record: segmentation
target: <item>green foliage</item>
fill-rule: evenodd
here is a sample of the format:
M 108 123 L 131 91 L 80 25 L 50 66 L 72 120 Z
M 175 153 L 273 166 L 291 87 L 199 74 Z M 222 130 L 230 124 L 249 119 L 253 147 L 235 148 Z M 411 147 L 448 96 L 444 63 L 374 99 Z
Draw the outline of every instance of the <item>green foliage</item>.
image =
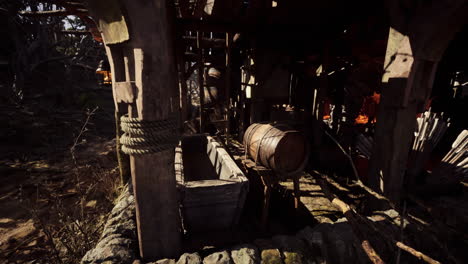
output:
M 4 26 L 9 28 L 8 43 L 15 43 L 5 54 L 11 62 L 9 71 L 12 72 L 9 83 L 13 83 L 5 88 L 13 90 L 3 94 L 12 94 L 19 103 L 24 99 L 35 98 L 39 94 L 45 94 L 60 106 L 60 102 L 69 102 L 73 95 L 77 86 L 81 89 L 97 86 L 97 81 L 94 73 L 99 61 L 105 58 L 105 51 L 101 43 L 96 42 L 91 34 L 74 34 L 64 33 L 64 31 L 85 31 L 90 28 L 77 16 L 72 15 L 64 17 L 58 16 L 31 16 L 21 15 L 22 11 L 35 12 L 62 10 L 63 7 L 47 2 L 42 2 L 35 0 L 0 0 L 0 7 L 8 15 Z M 2 56 L 2 47 L 0 43 L 0 59 Z

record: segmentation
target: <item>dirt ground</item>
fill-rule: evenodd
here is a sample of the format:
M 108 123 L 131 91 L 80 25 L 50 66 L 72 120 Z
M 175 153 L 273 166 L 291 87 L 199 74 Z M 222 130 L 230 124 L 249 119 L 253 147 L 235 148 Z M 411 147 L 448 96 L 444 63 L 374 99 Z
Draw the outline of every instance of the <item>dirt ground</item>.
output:
M 77 263 L 88 249 L 94 246 L 102 230 L 104 221 L 118 194 L 120 183 L 115 155 L 114 126 L 113 110 L 98 108 L 94 110 L 78 109 L 55 109 L 31 103 L 21 106 L 10 104 L 0 106 L 0 228 L 0 263 Z

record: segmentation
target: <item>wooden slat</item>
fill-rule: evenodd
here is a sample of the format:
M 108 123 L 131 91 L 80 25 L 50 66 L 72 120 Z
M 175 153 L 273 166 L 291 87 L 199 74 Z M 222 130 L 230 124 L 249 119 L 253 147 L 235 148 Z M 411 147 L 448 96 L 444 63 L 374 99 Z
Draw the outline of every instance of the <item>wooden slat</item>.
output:
M 213 38 L 209 38 L 203 37 L 201 39 L 201 46 L 205 47 L 206 48 L 225 48 L 226 39 Z M 197 44 L 197 37 L 193 36 L 182 36 L 182 40 L 184 41 L 186 45 L 193 46 L 195 47 Z
M 226 32 L 225 45 L 226 60 L 225 64 L 226 68 L 225 79 L 226 99 L 225 106 L 226 104 L 225 115 L 225 119 L 227 122 L 226 131 L 225 129 L 226 140 L 226 144 L 228 143 L 229 137 L 230 132 L 231 134 L 230 121 L 231 111 L 232 107 L 231 102 L 231 81 L 232 83 L 231 76 L 231 54 L 232 38 L 232 34 Z
M 202 32 L 198 31 L 197 32 L 197 53 L 198 75 L 199 96 L 200 104 L 200 132 L 203 133 L 205 128 L 204 104 L 204 66 L 202 42 Z
M 97 21 L 97 25 L 102 33 L 104 40 L 106 44 L 115 44 L 122 43 L 129 40 L 129 33 L 126 21 L 121 11 L 119 3 L 115 1 L 106 0 L 102 1 L 88 1 L 89 7 L 93 12 L 91 13 L 95 16 L 100 17 Z

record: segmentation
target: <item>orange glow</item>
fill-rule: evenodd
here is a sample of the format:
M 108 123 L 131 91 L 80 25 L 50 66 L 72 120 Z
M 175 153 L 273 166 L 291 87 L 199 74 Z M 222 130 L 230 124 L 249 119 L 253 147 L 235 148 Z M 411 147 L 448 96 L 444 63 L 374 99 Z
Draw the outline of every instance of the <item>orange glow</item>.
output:
M 371 99 L 377 104 L 381 103 L 380 102 L 380 96 L 382 96 L 378 93 L 374 92 L 374 94 L 369 98 L 373 98 Z
M 95 41 L 102 43 L 103 43 L 103 39 L 102 38 L 101 33 L 98 29 L 97 27 L 92 27 L 91 26 L 90 31 Z
M 374 95 L 365 97 L 361 108 L 360 113 L 356 119 L 355 120 L 355 124 L 366 124 L 369 122 L 369 118 L 372 118 L 371 123 L 375 123 L 376 121 L 377 106 L 380 102 L 380 94 L 374 92 Z
M 355 124 L 367 124 L 368 122 L 368 116 L 364 115 L 359 115 L 355 120 Z
M 362 115 L 362 114 L 358 116 L 355 120 L 355 124 L 367 124 L 369 120 L 369 117 L 365 115 Z M 371 123 L 375 123 L 376 122 L 376 118 L 374 116 L 374 118 L 371 122 Z
M 112 75 L 110 71 L 96 71 L 97 74 L 99 74 L 103 75 L 103 84 L 112 84 L 112 77 L 111 77 Z
M 323 118 L 323 120 L 327 120 L 331 118 L 331 116 L 329 115 L 324 115 Z

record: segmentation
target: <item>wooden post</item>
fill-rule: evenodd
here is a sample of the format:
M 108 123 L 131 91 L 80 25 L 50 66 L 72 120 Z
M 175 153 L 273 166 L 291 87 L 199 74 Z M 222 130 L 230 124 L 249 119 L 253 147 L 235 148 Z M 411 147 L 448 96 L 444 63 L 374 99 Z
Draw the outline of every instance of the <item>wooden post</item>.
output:
M 187 93 L 188 89 L 187 84 L 187 79 L 185 78 L 186 68 L 186 63 L 184 59 L 185 47 L 186 47 L 182 41 L 182 37 L 185 32 L 182 28 L 177 28 L 176 39 L 176 49 L 177 53 L 176 55 L 178 72 L 179 80 L 179 91 L 180 101 L 179 105 L 181 113 L 180 119 L 181 121 L 181 127 L 184 127 L 184 123 L 188 118 L 188 97 Z
M 200 133 L 204 133 L 205 127 L 204 103 L 204 68 L 205 70 L 203 56 L 202 37 L 202 33 L 201 31 L 197 31 L 197 53 L 198 75 L 199 96 L 200 104 L 200 122 L 199 120 L 200 128 Z
M 328 46 L 329 41 L 326 41 L 324 47 L 322 51 L 322 61 L 321 68 L 317 69 L 316 74 L 319 84 L 316 88 L 314 92 L 313 118 L 314 122 L 312 129 L 312 141 L 311 143 L 314 157 L 315 156 L 319 155 L 316 150 L 320 149 L 320 146 L 322 142 L 323 128 L 323 114 L 325 102 L 325 95 L 327 94 L 328 86 L 328 76 L 326 72 L 329 66 L 329 54 L 330 52 Z
M 231 134 L 230 121 L 232 107 L 231 102 L 231 81 L 232 83 L 231 76 L 231 52 L 232 40 L 232 36 L 230 33 L 226 33 L 226 55 L 225 62 L 226 70 L 225 74 L 226 96 L 226 107 L 225 112 L 226 128 L 225 132 L 226 140 L 226 145 L 228 142 L 230 132 Z
M 417 112 L 421 110 L 431 86 L 427 85 L 418 89 L 424 79 L 430 77 L 421 72 L 427 67 L 421 67 L 424 63 L 431 68 L 435 67 L 436 63 L 420 61 L 416 64 L 411 48 L 409 38 L 391 28 L 389 35 L 385 65 L 387 69 L 384 75 L 381 100 L 378 113 L 373 154 L 371 158 L 370 177 L 370 186 L 375 190 L 382 193 L 398 206 L 403 185 L 403 179 L 406 168 L 406 164 L 415 126 Z
M 123 186 L 129 181 L 131 172 L 130 171 L 130 163 L 128 155 L 122 152 L 121 147 L 120 141 L 121 133 L 120 122 L 120 118 L 122 115 L 122 111 L 118 111 L 118 109 L 115 110 L 116 140 L 116 155 L 118 163 L 120 178 L 120 184 Z
M 416 114 L 422 111 L 425 101 L 430 95 L 437 64 L 448 44 L 455 34 L 467 20 L 466 13 L 468 6 L 465 1 L 441 1 L 434 4 L 426 4 L 417 7 L 410 14 L 402 8 L 402 1 L 392 1 L 387 2 L 392 27 L 389 32 L 385 63 L 385 72 L 382 82 L 383 86 L 381 100 L 378 112 L 373 154 L 371 158 L 369 173 L 370 185 L 374 190 L 382 193 L 398 206 L 401 197 L 407 161 L 416 121 Z
M 114 98 L 118 101 L 119 93 L 118 89 L 128 87 L 131 96 L 129 114 L 142 120 L 154 121 L 168 119 L 172 113 L 179 111 L 176 62 L 174 48 L 174 27 L 175 14 L 172 1 L 135 1 L 129 0 L 115 1 L 88 1 L 89 6 L 102 32 L 114 78 Z M 143 259 L 147 261 L 169 257 L 173 258 L 179 255 L 181 247 L 181 227 L 174 169 L 174 148 L 165 151 L 149 154 L 131 156 L 130 161 L 133 186 L 136 204 L 137 228 L 138 233 L 140 254 Z M 121 86 L 116 84 L 125 80 L 127 84 Z M 127 30 L 127 25 L 132 27 Z
M 177 84 L 177 74 L 175 60 L 172 25 L 174 18 L 169 10 L 168 2 L 162 1 L 157 5 L 152 2 L 141 4 L 128 0 L 126 3 L 128 15 L 133 18 L 132 24 L 139 33 L 132 45 L 134 49 L 135 73 L 135 83 L 138 90 L 138 95 L 136 102 L 138 117 L 143 120 L 160 120 L 169 118 L 171 113 L 178 111 Z M 137 207 L 137 219 L 140 254 L 146 260 L 157 259 L 167 257 L 175 257 L 180 253 L 181 245 L 181 229 L 174 168 L 174 148 L 157 153 L 131 157 L 132 176 Z
M 115 114 L 116 130 L 116 154 L 119 168 L 119 172 L 121 180 L 121 184 L 124 185 L 127 183 L 130 177 L 130 163 L 128 155 L 127 155 L 121 151 L 120 137 L 121 135 L 120 122 L 120 118 L 123 114 L 125 110 L 123 110 L 125 105 L 118 102 L 118 98 L 114 97 Z M 116 83 L 125 81 L 131 78 L 127 75 L 128 71 L 126 66 L 122 47 L 118 46 L 110 47 L 106 46 L 106 52 L 108 56 L 109 64 L 112 72 L 112 76 L 113 92 L 115 96 L 118 92 L 114 89 L 117 89 Z
M 297 214 L 299 207 L 301 194 L 300 187 L 300 179 L 302 175 L 300 174 L 298 174 L 293 177 L 294 196 L 294 207 Z

